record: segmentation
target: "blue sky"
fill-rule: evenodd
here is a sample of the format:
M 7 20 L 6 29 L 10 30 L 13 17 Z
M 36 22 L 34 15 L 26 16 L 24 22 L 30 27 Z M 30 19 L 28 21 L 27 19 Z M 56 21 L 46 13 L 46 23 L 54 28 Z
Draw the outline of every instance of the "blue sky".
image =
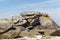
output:
M 59 25 L 60 25 L 60 21 L 59 23 L 60 17 L 60 0 L 0 0 L 0 18 L 9 18 L 14 15 L 19 15 L 21 13 L 19 12 L 30 11 L 36 11 L 45 12 L 49 14 L 49 17 L 50 15 L 52 19 Z

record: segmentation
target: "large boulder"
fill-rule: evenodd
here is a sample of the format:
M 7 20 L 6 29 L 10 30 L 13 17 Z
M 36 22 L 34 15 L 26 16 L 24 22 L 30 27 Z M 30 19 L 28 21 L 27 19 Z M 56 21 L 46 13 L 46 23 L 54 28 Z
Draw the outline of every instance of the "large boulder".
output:
M 30 24 L 30 25 L 34 26 L 40 23 L 41 28 L 43 29 L 44 27 L 44 29 L 49 28 L 57 28 L 57 24 L 51 19 L 53 18 L 50 18 L 50 15 L 49 17 L 47 13 L 43 13 L 31 11 L 29 12 L 23 12 L 21 13 L 22 17 L 26 18 L 24 19 L 28 19 L 27 20 Z
M 48 16 L 49 17 L 43 16 L 41 16 L 40 19 L 40 23 L 43 29 L 44 28 L 52 28 L 53 29 L 58 28 L 57 24 Z
M 57 25 L 50 17 L 50 15 L 49 17 L 47 13 L 43 13 L 32 11 L 29 12 L 23 12 L 21 13 L 21 17 L 19 16 L 13 16 L 12 19 L 10 19 L 0 20 L 0 39 L 11 39 L 9 38 L 13 39 L 11 38 L 17 38 L 19 36 L 25 37 L 26 36 L 34 37 L 36 35 L 42 34 L 47 35 L 48 33 L 48 35 L 53 34 L 52 32 L 56 33 L 53 31 L 57 30 L 55 29 L 59 27 Z M 49 29 L 49 31 L 47 30 L 45 29 Z M 53 29 L 55 30 L 50 30 Z M 44 31 L 41 31 L 42 30 Z M 45 33 L 46 34 L 44 34 L 44 33 Z M 9 36 L 8 37 L 8 35 L 9 35 Z
M 50 18 L 50 16 L 49 17 L 47 13 L 40 13 L 40 12 L 24 12 L 21 14 L 23 18 L 25 18 L 25 20 L 27 20 L 29 22 L 29 24 L 27 22 L 28 26 L 30 29 L 22 31 L 21 34 L 20 34 L 21 36 L 30 36 L 30 37 L 40 33 L 38 31 L 42 29 L 42 30 L 48 29 L 51 30 L 51 31 L 48 31 L 48 30 L 47 31 L 43 31 L 45 33 L 44 35 L 46 35 L 48 33 L 49 36 L 51 34 L 51 31 L 53 32 L 53 31 L 56 30 L 56 28 L 58 28 L 57 24 L 52 20 L 52 18 Z M 51 29 L 54 29 L 54 30 L 51 30 Z M 32 30 L 30 30 L 31 28 Z M 32 27 L 29 27 L 32 26 Z M 37 29 L 38 28 L 38 29 Z M 28 30 L 29 30 L 29 31 Z M 32 33 L 33 32 L 33 33 Z M 46 33 L 45 32 L 46 32 Z

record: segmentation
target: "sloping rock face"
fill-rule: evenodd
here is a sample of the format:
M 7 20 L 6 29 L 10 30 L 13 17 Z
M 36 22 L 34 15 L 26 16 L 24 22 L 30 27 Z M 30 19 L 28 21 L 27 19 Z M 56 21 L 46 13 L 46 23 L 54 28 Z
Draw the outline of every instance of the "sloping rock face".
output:
M 11 28 L 13 24 L 12 25 L 12 20 L 8 19 L 1 19 L 0 22 L 0 33 L 2 33 Z
M 0 39 L 12 39 L 12 38 L 20 38 L 20 37 L 25 37 L 25 36 L 34 37 L 35 35 L 46 35 L 46 33 L 48 33 L 48 35 L 50 35 L 51 31 L 48 31 L 49 30 L 45 31 L 45 29 L 49 29 L 50 30 L 53 29 L 56 30 L 58 27 L 57 24 L 48 16 L 48 14 L 45 13 L 35 12 L 35 11 L 33 12 L 33 11 L 30 11 L 30 12 L 23 12 L 19 14 L 21 15 L 21 17 L 20 16 L 14 16 L 11 19 L 6 19 L 6 20 L 0 20 Z M 45 32 L 47 32 L 45 33 Z M 49 33 L 48 32 L 49 32 Z

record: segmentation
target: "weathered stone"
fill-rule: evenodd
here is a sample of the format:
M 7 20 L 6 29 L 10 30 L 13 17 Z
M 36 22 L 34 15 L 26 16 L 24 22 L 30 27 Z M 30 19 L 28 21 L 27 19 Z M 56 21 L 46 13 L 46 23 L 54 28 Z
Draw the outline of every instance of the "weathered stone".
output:
M 20 34 L 20 36 L 25 37 L 25 36 L 34 37 L 35 35 L 39 35 L 39 31 L 38 33 L 39 29 L 39 28 L 36 27 L 36 28 L 29 30 L 30 29 L 23 30 Z
M 39 35 L 39 29 L 33 28 L 35 29 L 32 29 L 29 33 L 29 37 L 34 37 L 35 35 Z
M 39 16 L 43 15 L 39 12 L 31 11 L 27 12 L 23 12 L 22 11 L 21 16 L 27 19 L 32 18 L 33 18 L 37 15 L 41 15 Z
M 49 14 L 44 13 L 44 14 L 39 12 L 31 11 L 27 12 L 22 12 L 21 15 L 23 17 L 17 16 L 13 16 L 12 19 L 10 19 L 0 20 L 0 39 L 11 39 L 9 38 L 13 39 L 11 38 L 17 38 L 19 36 L 26 37 L 24 36 L 34 37 L 35 35 L 39 35 L 43 34 L 47 36 L 47 35 L 51 35 L 51 34 L 55 33 L 56 29 L 57 28 L 58 28 L 57 24 L 47 15 Z M 58 34 L 59 33 L 60 33 L 59 31 Z M 47 29 L 48 29 L 48 30 L 47 31 Z M 52 29 L 54 30 L 51 30 Z M 60 34 L 59 34 L 59 35 L 60 35 Z
M 57 28 L 57 25 L 55 23 L 53 23 L 54 21 L 52 21 L 52 19 L 49 17 L 42 16 L 40 17 L 40 23 L 42 27 L 49 28 L 51 27 L 51 28 Z M 55 27 L 54 25 L 56 25 Z M 54 25 L 53 24 L 54 24 Z
M 20 33 L 22 28 L 20 27 L 16 27 L 14 28 L 13 28 L 6 32 L 2 34 L 0 34 L 0 39 L 11 39 L 17 37 Z
M 1 19 L 0 22 L 0 33 L 2 33 L 6 31 L 11 28 L 13 24 L 11 19 Z
M 5 24 L 0 24 L 0 33 L 2 33 L 6 31 L 12 27 L 12 23 L 8 24 L 7 23 Z
M 20 16 L 13 16 L 12 19 L 13 23 L 15 23 L 19 21 L 20 20 Z
M 55 30 L 54 32 L 50 33 L 50 36 L 60 36 L 60 30 Z
M 20 35 L 20 36 L 24 37 L 29 35 L 29 34 L 28 30 L 25 30 L 21 32 Z

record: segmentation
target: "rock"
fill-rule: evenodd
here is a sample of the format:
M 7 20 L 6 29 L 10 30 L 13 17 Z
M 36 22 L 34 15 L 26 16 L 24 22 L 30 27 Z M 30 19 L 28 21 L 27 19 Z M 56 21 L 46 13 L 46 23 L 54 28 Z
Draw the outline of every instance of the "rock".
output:
M 11 28 L 13 24 L 11 19 L 1 19 L 0 22 L 0 33 L 2 33 L 6 31 Z
M 14 29 L 10 29 L 10 30 L 2 34 L 0 34 L 0 39 L 11 39 L 17 37 L 21 31 L 22 28 L 20 27 L 14 27 Z
M 43 27 L 47 26 L 51 26 L 52 25 L 52 21 L 50 17 L 46 17 L 42 16 L 40 18 L 40 22 L 41 26 L 45 26 Z
M 12 16 L 12 20 L 14 24 L 15 23 L 19 21 L 20 20 L 20 16 Z
M 25 30 L 21 32 L 19 36 L 20 36 L 24 37 L 29 35 L 29 34 L 28 30 Z
M 21 16 L 25 17 L 23 16 L 28 16 L 37 15 L 42 14 L 40 12 L 30 11 L 26 12 L 22 12 L 21 15 Z
M 35 12 L 35 11 L 23 12 L 21 13 L 21 16 L 13 16 L 11 19 L 0 20 L 0 39 L 13 39 L 13 38 L 17 38 L 17 37 L 21 36 L 21 37 L 25 37 L 26 36 L 26 37 L 28 36 L 28 37 L 34 37 L 35 35 L 46 35 L 47 36 L 47 35 L 50 35 L 56 32 L 55 31 L 56 31 L 56 28 L 58 28 L 57 24 L 50 18 L 50 16 L 48 16 L 48 14 L 45 13 L 44 14 L 39 12 Z M 47 30 L 47 29 L 49 29 Z M 52 29 L 53 29 L 53 30 Z M 58 30 L 57 30 L 58 31 Z M 59 33 L 59 32 L 58 32 Z
M 39 16 L 43 15 L 39 12 L 31 11 L 27 12 L 23 12 L 22 11 L 21 16 L 27 19 L 33 18 L 37 15 L 41 15 Z
M 60 30 L 57 30 L 53 32 L 49 35 L 52 36 L 60 36 Z
M 32 29 L 29 33 L 29 37 L 34 37 L 35 35 L 39 35 L 39 29 L 33 28 L 35 29 Z
M 7 18 L 2 19 L 4 18 L 0 19 L 0 22 L 1 24 L 6 23 L 12 23 L 12 20 Z
M 25 37 L 26 36 L 30 37 L 34 37 L 34 36 L 39 34 L 38 30 L 39 32 L 39 29 L 37 27 L 36 28 L 29 30 L 30 29 L 23 30 L 20 34 L 20 36 Z
M 43 28 L 45 27 L 46 28 L 57 28 L 57 24 L 49 17 L 41 16 L 40 19 L 40 23 Z
M 42 13 L 42 16 L 49 17 L 47 13 Z
M 12 27 L 12 23 L 9 24 L 5 23 L 7 24 L 0 24 L 0 33 L 3 33 Z

